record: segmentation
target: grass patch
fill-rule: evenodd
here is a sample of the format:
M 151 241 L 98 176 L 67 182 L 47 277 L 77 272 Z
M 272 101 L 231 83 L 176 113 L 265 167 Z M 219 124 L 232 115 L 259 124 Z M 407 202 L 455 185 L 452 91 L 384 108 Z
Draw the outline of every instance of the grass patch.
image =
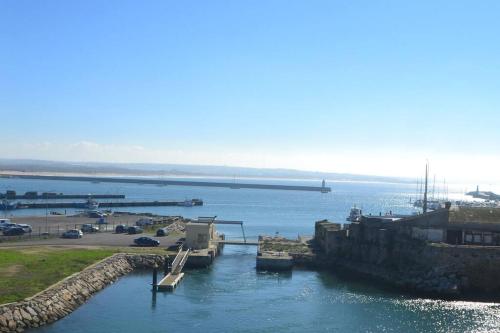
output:
M 80 271 L 90 265 L 115 253 L 116 249 L 68 249 L 46 248 L 39 248 L 33 249 L 28 248 L 19 250 L 0 250 L 0 304 L 17 301 L 33 295 L 45 289 L 55 283 L 70 275 Z

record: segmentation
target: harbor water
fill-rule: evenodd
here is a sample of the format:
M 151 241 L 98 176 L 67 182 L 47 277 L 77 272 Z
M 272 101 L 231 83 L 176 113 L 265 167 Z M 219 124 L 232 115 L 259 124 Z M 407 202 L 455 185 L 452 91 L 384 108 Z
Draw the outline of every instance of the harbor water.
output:
M 174 293 L 151 293 L 151 272 L 136 272 L 122 278 L 97 294 L 85 304 L 64 319 L 33 332 L 312 332 L 500 332 L 500 304 L 491 303 L 432 300 L 404 294 L 371 281 L 347 278 L 341 272 L 296 270 L 290 273 L 260 273 L 255 270 L 255 247 L 227 246 L 211 268 L 186 271 L 186 276 Z M 333 192 L 328 194 L 288 191 L 160 186 L 145 185 L 9 179 L 0 179 L 0 191 L 11 189 L 21 192 L 32 190 L 74 193 L 125 194 L 128 200 L 183 200 L 187 198 L 199 198 L 204 200 L 205 205 L 201 207 L 162 207 L 134 208 L 129 210 L 190 217 L 216 215 L 221 219 L 244 220 L 247 235 L 255 237 L 260 234 L 278 234 L 289 237 L 313 234 L 314 222 L 321 219 L 343 222 L 354 204 L 363 209 L 364 213 L 413 213 L 410 198 L 415 199 L 415 186 L 410 184 L 331 182 Z M 218 226 L 219 230 L 234 238 L 241 236 L 241 229 L 233 226 Z M 266 180 L 273 183 L 315 185 L 319 182 Z M 19 210 L 11 214 L 46 214 L 45 210 Z M 450 197 L 462 198 L 463 189 L 449 192 Z

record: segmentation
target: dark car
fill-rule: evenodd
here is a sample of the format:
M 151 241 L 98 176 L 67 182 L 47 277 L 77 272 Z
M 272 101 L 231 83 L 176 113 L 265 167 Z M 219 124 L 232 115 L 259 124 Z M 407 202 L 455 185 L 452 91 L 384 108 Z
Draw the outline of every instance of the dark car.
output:
M 157 237 L 161 237 L 169 235 L 168 234 L 168 230 L 165 228 L 161 228 L 157 230 L 156 235 Z
M 128 226 L 126 225 L 120 224 L 122 225 L 117 225 L 115 229 L 115 233 L 123 233 L 127 232 Z
M 25 232 L 23 228 L 21 227 L 15 226 L 13 226 L 9 228 L 3 230 L 3 235 L 8 236 L 23 235 Z
M 127 233 L 130 234 L 135 234 L 142 233 L 143 231 L 143 229 L 137 226 L 130 226 L 129 228 L 128 226 Z
M 16 224 L 14 223 L 7 222 L 5 223 L 1 223 L 0 226 L 0 230 L 5 230 L 16 226 Z
M 149 237 L 140 237 L 135 239 L 134 240 L 134 244 L 138 246 L 153 246 L 151 247 L 159 246 L 160 244 L 160 242 L 156 240 Z

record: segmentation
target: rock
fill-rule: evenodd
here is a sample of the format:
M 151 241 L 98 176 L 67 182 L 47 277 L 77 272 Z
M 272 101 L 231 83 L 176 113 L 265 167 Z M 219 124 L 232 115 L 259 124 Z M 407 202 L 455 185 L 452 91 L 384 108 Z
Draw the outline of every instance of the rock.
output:
M 28 312 L 24 311 L 21 307 L 20 312 L 21 315 L 25 320 L 30 321 L 32 320 L 32 317 Z
M 13 320 L 9 320 L 8 325 L 9 329 L 13 331 L 17 329 L 17 326 L 15 321 Z
M 37 315 L 37 311 L 36 313 L 35 310 L 29 306 L 28 305 L 25 309 L 33 316 L 36 316 Z

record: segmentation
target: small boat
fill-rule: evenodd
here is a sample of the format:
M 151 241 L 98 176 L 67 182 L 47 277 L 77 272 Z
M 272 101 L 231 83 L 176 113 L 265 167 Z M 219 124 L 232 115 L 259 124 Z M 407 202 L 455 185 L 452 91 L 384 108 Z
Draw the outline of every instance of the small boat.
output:
M 90 198 L 88 198 L 86 202 L 84 204 L 84 208 L 88 210 L 97 210 L 99 206 L 99 203 L 97 201 L 93 200 Z
M 187 207 L 192 207 L 194 205 L 193 200 L 186 200 L 182 202 L 178 202 L 177 204 L 178 206 Z
M 13 210 L 17 209 L 17 202 L 12 202 L 5 199 L 0 203 L 0 210 Z
M 362 214 L 362 210 L 355 206 L 351 208 L 349 216 L 345 219 L 348 221 L 353 222 L 358 222 L 361 220 Z

